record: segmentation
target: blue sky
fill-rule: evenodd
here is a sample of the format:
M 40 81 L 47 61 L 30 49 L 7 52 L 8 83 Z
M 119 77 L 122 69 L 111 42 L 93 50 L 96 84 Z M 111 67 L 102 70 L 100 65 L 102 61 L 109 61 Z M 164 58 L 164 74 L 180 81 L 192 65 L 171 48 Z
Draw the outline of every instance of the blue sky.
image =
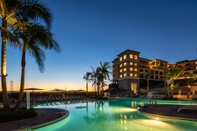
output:
M 85 89 L 85 82 L 83 79 L 83 75 L 88 71 L 92 71 L 91 66 L 95 68 L 100 65 L 99 62 L 111 62 L 118 56 L 116 55 L 127 49 L 129 49 L 141 52 L 139 56 L 150 59 L 160 59 L 168 61 L 170 63 L 174 63 L 178 61 L 187 59 L 189 60 L 196 59 L 197 55 L 196 49 L 197 47 L 197 0 L 63 0 L 59 1 L 55 0 L 43 0 L 51 10 L 54 16 L 54 19 L 52 25 L 52 31 L 61 48 L 61 52 L 57 53 L 53 51 L 46 51 L 45 69 L 45 73 L 40 73 L 34 59 L 28 54 L 26 69 L 26 88 L 31 87 L 36 87 L 48 89 L 52 89 L 56 88 L 69 90 L 78 89 Z M 20 82 L 20 65 L 21 53 L 19 49 L 14 49 L 8 46 L 7 55 L 7 71 L 8 75 L 7 80 L 8 90 L 11 79 L 14 81 L 14 88 L 17 89 Z

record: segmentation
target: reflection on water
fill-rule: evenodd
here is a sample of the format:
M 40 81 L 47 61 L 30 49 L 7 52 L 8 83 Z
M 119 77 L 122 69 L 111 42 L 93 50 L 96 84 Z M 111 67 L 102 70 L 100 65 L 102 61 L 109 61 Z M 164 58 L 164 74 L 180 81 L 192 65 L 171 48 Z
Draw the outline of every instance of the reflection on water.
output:
M 64 130 L 69 131 L 112 131 L 110 130 L 117 131 L 132 131 L 153 130 L 158 131 L 168 130 L 177 131 L 177 130 L 181 131 L 190 130 L 188 131 L 196 130 L 197 126 L 196 122 L 187 121 L 179 120 L 164 119 L 151 117 L 144 115 L 138 112 L 137 108 L 139 104 L 143 104 L 147 102 L 143 99 L 120 99 L 116 100 L 106 100 L 102 101 L 102 100 L 98 101 L 92 100 L 82 100 L 64 101 L 47 103 L 40 105 L 36 105 L 35 108 L 47 107 L 48 108 L 60 108 L 68 110 L 70 114 L 67 118 L 59 122 L 42 128 L 36 129 L 38 131 L 43 131 L 47 130 L 54 131 L 60 131 Z M 157 103 L 168 104 L 196 104 L 195 102 L 175 101 L 157 101 Z

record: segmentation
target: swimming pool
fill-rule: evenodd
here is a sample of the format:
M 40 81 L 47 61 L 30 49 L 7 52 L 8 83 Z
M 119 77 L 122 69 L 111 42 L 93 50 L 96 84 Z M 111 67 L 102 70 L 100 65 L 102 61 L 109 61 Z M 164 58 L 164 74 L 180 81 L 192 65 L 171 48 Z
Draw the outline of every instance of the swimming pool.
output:
M 197 129 L 197 123 L 192 121 L 187 121 L 175 119 L 166 119 L 162 118 L 158 120 L 154 118 L 140 113 L 137 109 L 138 105 L 142 104 L 148 100 L 143 99 L 139 99 L 125 98 L 126 99 L 106 100 L 80 100 L 66 101 L 54 102 L 37 105 L 36 104 L 35 108 L 59 108 L 68 110 L 70 113 L 68 117 L 63 120 L 45 127 L 34 129 L 37 131 L 141 131 L 145 130 L 158 131 L 164 131 L 168 130 L 173 131 L 193 131 Z M 186 101 L 168 101 L 158 100 L 157 103 L 160 104 L 175 104 L 190 105 L 197 104 L 193 101 L 188 102 Z

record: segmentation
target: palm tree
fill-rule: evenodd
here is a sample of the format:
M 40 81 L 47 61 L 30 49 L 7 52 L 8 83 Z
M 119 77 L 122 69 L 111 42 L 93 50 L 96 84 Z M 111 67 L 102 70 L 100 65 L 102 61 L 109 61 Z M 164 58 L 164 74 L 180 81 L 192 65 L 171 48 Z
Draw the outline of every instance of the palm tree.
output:
M 111 69 L 110 63 L 108 62 L 104 62 L 104 63 L 103 65 L 101 61 L 100 63 L 100 67 L 101 65 L 100 70 L 101 73 L 102 77 L 101 75 L 102 79 L 101 80 L 102 84 L 101 89 L 102 87 L 102 94 L 103 92 L 103 87 L 107 84 L 104 83 L 104 79 L 110 80 L 109 74 L 113 73 L 108 70 Z
M 186 77 L 189 77 L 189 79 L 187 83 L 189 85 L 197 85 L 197 70 L 196 70 L 191 74 L 192 73 L 188 73 L 187 72 Z
M 99 90 L 101 83 L 101 79 L 100 68 L 97 67 L 96 70 L 92 67 L 91 66 L 92 70 L 91 75 L 92 84 L 93 82 L 92 86 L 96 86 L 96 90 L 99 96 Z
M 146 76 L 147 80 L 147 93 L 149 90 L 149 81 L 152 74 L 151 72 L 147 72 Z
M 91 66 L 92 70 L 91 75 L 91 79 L 93 83 L 93 85 L 96 85 L 97 87 L 98 96 L 99 94 L 100 96 L 99 91 L 100 93 L 100 88 L 102 88 L 102 94 L 103 92 L 103 87 L 107 85 L 105 84 L 104 80 L 108 79 L 108 80 L 110 79 L 109 74 L 112 73 L 108 70 L 112 67 L 108 64 L 111 64 L 108 62 L 104 62 L 104 63 L 103 65 L 101 61 L 100 63 L 101 67 L 97 67 L 96 70 L 92 67 Z
M 18 39 L 14 38 L 12 33 L 16 30 L 14 29 L 24 29 L 24 26 L 26 26 L 26 22 L 20 20 L 22 19 L 19 18 L 25 18 L 26 20 L 30 20 L 34 21 L 38 19 L 43 20 L 47 25 L 50 29 L 51 23 L 51 19 L 52 17 L 50 12 L 49 9 L 45 8 L 45 6 L 41 3 L 40 3 L 36 0 L 27 0 L 29 1 L 23 0 L 1 0 L 0 3 L 0 17 L 2 21 L 2 26 L 0 27 L 2 42 L 1 62 L 1 77 L 2 95 L 4 107 L 4 109 L 9 111 L 11 109 L 10 108 L 7 91 L 6 78 L 7 74 L 6 73 L 6 44 L 8 40 L 9 40 L 11 44 L 17 46 L 18 44 Z
M 25 76 L 26 54 L 27 51 L 35 58 L 38 65 L 40 71 L 43 72 L 44 70 L 44 64 L 45 54 L 42 48 L 49 49 L 53 49 L 58 52 L 60 50 L 59 46 L 55 40 L 54 40 L 52 35 L 49 29 L 43 27 L 43 26 L 35 24 L 34 24 L 31 26 L 27 27 L 27 30 L 23 32 L 20 32 L 20 29 L 17 35 L 20 38 L 23 40 L 22 49 L 21 68 L 22 68 L 21 72 L 21 76 L 20 91 L 17 103 L 15 107 L 15 110 L 18 110 L 20 106 L 23 97 L 23 93 L 25 81 Z
M 86 73 L 83 77 L 84 80 L 86 80 L 86 95 L 88 95 L 88 81 L 89 81 L 91 76 L 91 72 L 86 72 Z
M 171 97 L 173 97 L 173 92 L 174 88 L 178 87 L 179 85 L 179 83 L 175 84 L 174 85 L 174 80 L 180 77 L 181 77 L 181 76 L 183 73 L 182 69 L 181 69 L 177 67 L 171 67 L 170 69 L 166 70 L 164 70 L 164 76 L 161 78 L 166 81 L 167 87 L 168 96 L 169 96 L 171 92 Z

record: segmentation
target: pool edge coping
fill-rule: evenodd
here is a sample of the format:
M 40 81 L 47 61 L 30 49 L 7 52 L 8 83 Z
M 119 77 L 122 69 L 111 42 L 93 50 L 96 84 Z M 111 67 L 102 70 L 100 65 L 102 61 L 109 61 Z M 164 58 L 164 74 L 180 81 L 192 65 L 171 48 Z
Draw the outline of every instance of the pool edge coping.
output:
M 139 112 L 143 114 L 156 117 L 160 117 L 168 119 L 172 118 L 175 119 L 179 119 L 184 120 L 197 122 L 197 119 L 188 118 L 178 117 L 173 116 L 161 115 L 150 113 L 148 113 L 138 109 Z
M 56 119 L 43 123 L 31 126 L 25 128 L 21 128 L 13 130 L 14 131 L 28 131 L 36 129 L 42 127 L 50 125 L 60 121 L 68 117 L 69 115 L 69 111 L 61 109 L 57 109 L 60 110 L 61 110 L 65 112 L 64 115 Z M 41 109 L 49 109 L 47 108 L 38 108 Z

